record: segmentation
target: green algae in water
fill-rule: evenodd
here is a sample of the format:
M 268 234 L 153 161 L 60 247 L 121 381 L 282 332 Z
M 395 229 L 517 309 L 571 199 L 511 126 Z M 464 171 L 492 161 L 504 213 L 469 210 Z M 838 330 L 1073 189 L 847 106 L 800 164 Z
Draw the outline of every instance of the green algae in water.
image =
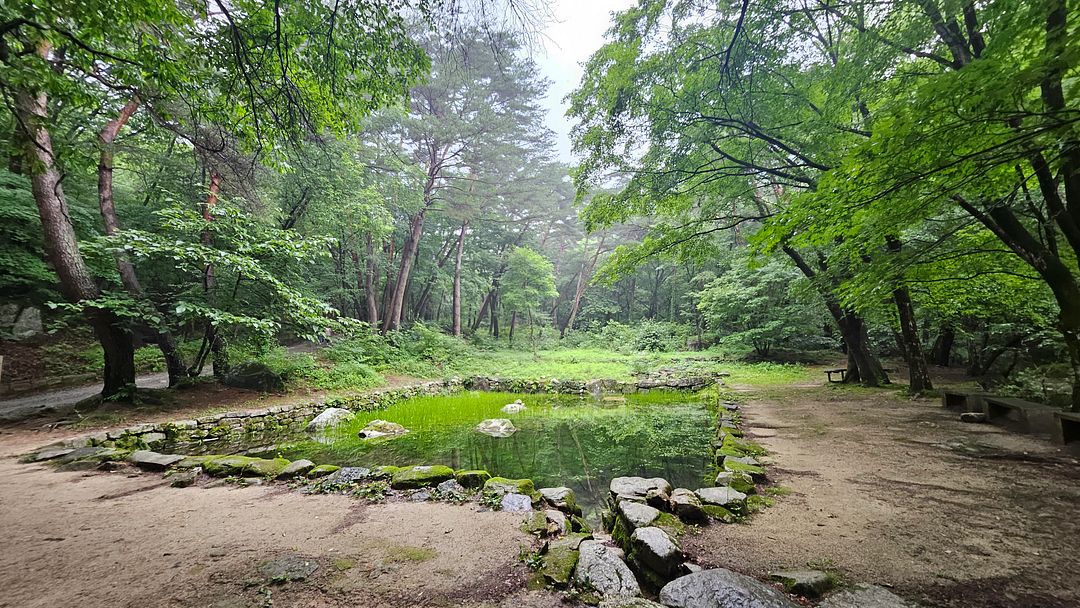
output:
M 574 490 L 581 504 L 594 520 L 611 478 L 621 476 L 665 477 L 676 487 L 700 488 L 709 467 L 715 420 L 708 406 L 686 393 L 656 392 L 601 399 L 550 395 L 473 392 L 450 395 L 417 397 L 374 412 L 359 412 L 353 420 L 323 436 L 277 445 L 270 453 L 294 460 L 304 457 L 320 464 L 352 466 L 444 464 L 456 469 L 483 469 L 499 477 L 532 479 L 537 488 L 564 485 Z M 378 419 L 399 423 L 411 431 L 401 437 L 362 440 L 356 435 L 368 422 Z M 509 418 L 519 430 L 509 437 L 494 438 L 475 431 L 476 424 L 488 418 Z M 519 414 L 502 413 L 501 408 L 519 398 L 528 408 Z

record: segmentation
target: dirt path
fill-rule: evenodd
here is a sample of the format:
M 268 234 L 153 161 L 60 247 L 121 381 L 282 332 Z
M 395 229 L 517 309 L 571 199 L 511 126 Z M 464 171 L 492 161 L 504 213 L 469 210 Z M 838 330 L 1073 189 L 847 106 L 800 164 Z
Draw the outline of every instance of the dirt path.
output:
M 1003 431 L 993 426 L 964 424 L 935 402 L 902 400 L 894 392 L 819 386 L 772 389 L 743 407 L 751 435 L 770 450 L 770 475 L 793 494 L 779 497 L 776 506 L 755 517 L 750 525 L 712 526 L 685 544 L 705 562 L 764 577 L 771 570 L 811 565 L 835 570 L 848 580 L 873 582 L 894 586 L 900 593 L 934 606 L 998 607 L 1037 606 L 1044 608 L 1079 606 L 1080 524 L 1075 511 L 1080 502 L 1080 462 L 1045 441 Z
M 525 569 L 518 557 L 519 549 L 530 545 L 531 538 L 517 530 L 521 515 L 475 511 L 475 507 L 406 503 L 367 505 L 346 496 L 303 496 L 279 486 L 258 487 L 170 488 L 154 475 L 117 473 L 58 473 L 4 459 L 0 471 L 0 606 L 15 608 L 70 606 L 92 607 L 147 606 L 235 608 L 265 606 L 329 607 L 348 606 L 557 606 L 557 597 L 544 592 L 523 592 Z M 320 566 L 308 581 L 269 585 L 258 569 L 265 562 L 291 553 L 312 559 Z
M 0 400 L 0 422 L 15 421 L 33 417 L 47 413 L 63 414 L 71 411 L 77 403 L 102 392 L 102 383 L 49 391 L 26 396 Z M 136 379 L 137 387 L 145 389 L 159 389 L 168 387 L 168 373 L 161 373 L 141 375 Z

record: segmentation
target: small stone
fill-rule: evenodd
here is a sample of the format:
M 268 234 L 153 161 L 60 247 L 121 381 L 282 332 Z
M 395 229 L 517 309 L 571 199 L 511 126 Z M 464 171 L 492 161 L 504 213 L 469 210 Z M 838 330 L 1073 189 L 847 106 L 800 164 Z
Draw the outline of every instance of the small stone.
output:
M 22 458 L 22 462 L 38 462 L 58 458 L 69 454 L 75 451 L 75 448 L 67 446 L 53 446 L 44 448 L 34 453 L 27 455 Z
M 463 486 L 467 488 L 481 488 L 491 477 L 489 472 L 482 470 L 463 470 L 455 472 L 455 479 Z
M 667 480 L 659 478 L 623 477 L 618 477 L 611 480 L 609 490 L 612 498 L 615 502 L 626 500 L 637 502 L 648 502 L 658 508 L 662 508 L 670 496 L 673 487 Z
M 436 486 L 436 491 L 445 498 L 458 499 L 464 498 L 468 491 L 455 479 L 450 479 L 441 483 Z
M 740 472 L 722 471 L 717 474 L 715 481 L 715 486 L 727 486 L 745 494 L 752 494 L 756 493 L 756 487 L 750 475 Z
M 699 523 L 707 520 L 707 516 L 702 508 L 702 504 L 699 498 L 691 490 L 683 488 L 678 488 L 673 491 L 670 502 L 673 511 L 679 518 L 688 523 Z
M 633 554 L 636 560 L 663 578 L 670 579 L 678 573 L 683 560 L 683 555 L 679 546 L 666 532 L 656 527 L 645 527 L 634 530 L 630 538 Z
M 542 488 L 538 490 L 545 502 L 554 507 L 569 514 L 581 514 L 582 512 L 580 507 L 576 501 L 576 496 L 572 489 L 565 487 L 556 487 L 554 488 Z
M 324 410 L 309 422 L 304 430 L 309 433 L 317 433 L 322 432 L 345 423 L 352 419 L 354 415 L 351 411 L 341 408 L 336 408 L 332 407 Z
M 546 522 L 546 533 L 550 536 L 555 536 L 564 534 L 569 531 L 569 523 L 565 514 L 558 510 L 544 510 Z
M 819 604 L 819 608 L 915 608 L 915 604 L 908 602 L 884 588 L 876 585 L 864 584 L 859 584 L 850 589 L 846 589 L 830 596 Z
M 770 578 L 781 583 L 788 592 L 811 599 L 818 598 L 829 591 L 834 587 L 834 581 L 827 573 L 815 570 L 785 570 L 770 573 Z
M 57 459 L 58 463 L 65 464 L 72 463 L 76 461 L 85 460 L 101 463 L 110 460 L 121 460 L 127 455 L 127 451 L 114 448 L 102 447 L 85 447 L 76 449 Z
M 527 409 L 520 399 L 512 403 L 506 405 L 501 408 L 501 412 L 508 414 L 515 414 L 523 412 Z
M 615 596 L 637 597 L 641 595 L 640 587 L 630 568 L 622 561 L 613 549 L 597 541 L 588 540 L 580 543 L 578 562 L 574 577 L 578 584 L 594 589 L 606 599 Z
M 176 472 L 169 477 L 170 481 L 170 486 L 176 488 L 184 488 L 192 486 L 197 481 L 198 475 L 201 471 L 200 467 Z
M 744 511 L 746 502 L 747 495 L 729 487 L 721 487 L 703 488 L 699 489 L 695 492 L 704 504 L 721 506 L 730 511 L 738 513 Z
M 536 495 L 535 487 L 531 479 L 511 479 L 500 477 L 492 477 L 485 482 L 483 488 L 483 492 L 492 492 L 496 494 L 501 495 L 512 493 L 524 494 L 530 496 Z
M 662 604 L 672 608 L 797 608 L 796 604 L 780 591 L 753 578 L 721 568 L 699 571 L 676 579 L 661 588 L 659 599 Z
M 138 467 L 148 470 L 164 470 L 177 463 L 185 459 L 185 456 L 172 454 L 161 454 L 156 452 L 144 450 L 138 450 L 129 455 L 129 460 Z
M 157 432 L 151 432 L 149 433 L 145 433 L 139 436 L 140 441 L 148 447 L 153 447 L 157 444 L 164 442 L 168 437 L 163 433 Z
M 324 478 L 324 483 L 328 485 L 358 483 L 368 480 L 372 475 L 372 470 L 364 467 L 340 467 Z
M 513 493 L 509 493 L 502 496 L 500 507 L 502 511 L 511 512 L 527 512 L 532 511 L 532 501 L 531 497 L 523 494 Z
M 311 460 L 301 459 L 292 462 L 287 466 L 278 474 L 277 479 L 288 479 L 299 476 L 303 476 L 313 469 L 315 465 Z
M 619 514 L 632 531 L 635 528 L 649 526 L 659 518 L 661 513 L 659 510 L 644 504 L 634 502 L 627 500 L 619 502 L 618 509 Z
M 982 412 L 965 412 L 960 414 L 959 418 L 961 422 L 970 423 L 983 423 L 987 422 L 987 415 Z
M 260 566 L 259 571 L 263 576 L 271 582 L 278 583 L 292 581 L 301 581 L 312 575 L 318 568 L 317 561 L 298 555 L 287 555 L 276 559 L 265 562 Z
M 409 430 L 400 424 L 383 420 L 373 420 L 366 425 L 358 434 L 359 438 L 364 439 L 373 439 L 383 437 L 397 437 L 409 433 Z
M 319 465 L 314 467 L 308 471 L 306 476 L 311 479 L 324 477 L 338 471 L 341 467 L 334 465 L 323 464 L 325 465 Z
M 441 465 L 419 465 L 421 466 L 405 467 L 394 472 L 391 478 L 391 487 L 395 489 L 412 489 L 436 485 L 450 479 L 454 478 L 454 472 L 451 468 Z

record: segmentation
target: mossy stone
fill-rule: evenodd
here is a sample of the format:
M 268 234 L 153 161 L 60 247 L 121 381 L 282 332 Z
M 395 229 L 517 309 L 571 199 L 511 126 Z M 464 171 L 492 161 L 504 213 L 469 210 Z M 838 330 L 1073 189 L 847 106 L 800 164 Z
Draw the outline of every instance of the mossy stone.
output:
M 174 468 L 181 469 L 190 469 L 204 466 L 205 463 L 211 460 L 222 458 L 225 456 L 223 455 L 204 455 L 200 456 L 188 456 L 174 465 Z
M 404 468 L 402 467 L 387 465 L 383 465 L 374 468 L 372 471 L 372 477 L 376 479 L 389 479 L 396 473 Z
M 262 477 L 277 477 L 291 462 L 283 458 L 265 459 L 242 456 L 226 456 L 208 460 L 202 465 L 205 472 L 209 475 L 219 477 L 235 476 Z
M 544 511 L 534 511 L 528 515 L 521 525 L 521 530 L 526 533 L 539 536 L 547 533 L 547 517 Z
M 730 511 L 719 505 L 709 505 L 707 504 L 702 506 L 703 511 L 711 518 L 726 523 L 735 523 L 738 521 L 738 517 Z
M 724 469 L 728 471 L 745 473 L 749 475 L 756 481 L 765 480 L 765 469 L 759 465 L 753 465 L 740 462 L 729 459 L 725 459 L 723 465 Z
M 715 482 L 717 486 L 726 486 L 748 495 L 756 493 L 756 487 L 750 475 L 744 472 L 722 471 L 717 476 Z
M 532 479 L 511 479 L 500 477 L 492 477 L 484 483 L 483 490 L 486 492 L 493 492 L 499 495 L 502 495 L 514 493 L 527 495 L 535 500 L 539 497 Z
M 767 452 L 761 445 L 749 440 L 745 439 L 730 434 L 725 436 L 722 442 L 723 447 L 736 450 L 748 455 L 756 456 L 763 455 Z
M 325 464 L 316 466 L 309 470 L 306 475 L 309 478 L 319 478 L 324 477 L 339 470 L 341 466 Z
M 672 539 L 677 540 L 685 533 L 686 527 L 684 523 L 676 516 L 670 513 L 662 512 L 660 515 L 651 525 L 661 529 L 669 535 Z
M 540 571 L 546 582 L 560 588 L 568 586 L 579 558 L 579 552 L 577 548 L 570 545 L 551 545 L 544 557 L 544 563 Z
M 460 470 L 455 473 L 455 478 L 459 484 L 466 488 L 481 488 L 492 476 L 485 470 Z
M 413 489 L 433 486 L 454 478 L 454 470 L 444 465 L 419 465 L 400 469 L 391 475 L 391 487 L 395 489 Z

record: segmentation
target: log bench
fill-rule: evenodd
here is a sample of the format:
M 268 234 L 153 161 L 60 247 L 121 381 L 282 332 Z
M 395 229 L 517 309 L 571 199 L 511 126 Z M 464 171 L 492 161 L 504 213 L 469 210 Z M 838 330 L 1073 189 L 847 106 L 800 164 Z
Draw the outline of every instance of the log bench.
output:
M 828 382 L 844 382 L 846 375 L 847 369 L 845 368 L 826 369 L 825 372 L 827 374 Z M 840 374 L 840 380 L 833 380 L 833 374 Z
M 984 398 L 988 396 L 986 393 L 975 391 L 952 390 L 947 389 L 942 391 L 942 407 L 950 409 L 956 409 L 962 412 L 985 412 Z
M 1055 435 L 1059 430 L 1057 415 L 1061 413 L 1060 409 L 1040 404 L 1009 397 L 983 396 L 984 409 L 988 422 L 1027 433 L 1036 434 Z
M 1080 445 L 1080 412 L 1059 411 L 1054 414 L 1057 424 L 1055 431 L 1055 440 L 1059 443 L 1064 445 L 1075 444 Z

